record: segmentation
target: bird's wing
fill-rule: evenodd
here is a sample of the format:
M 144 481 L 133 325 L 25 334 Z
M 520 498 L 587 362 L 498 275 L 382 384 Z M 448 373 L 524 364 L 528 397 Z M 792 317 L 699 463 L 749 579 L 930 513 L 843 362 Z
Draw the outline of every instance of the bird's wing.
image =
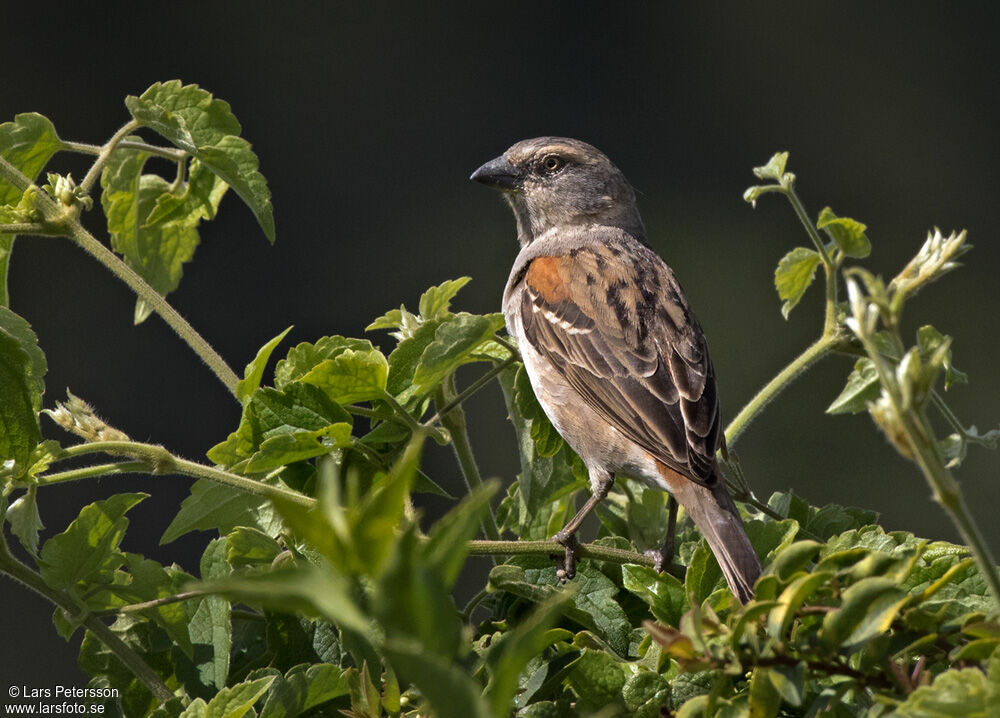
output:
M 637 243 L 628 249 L 611 244 L 572 249 L 557 256 L 539 256 L 525 266 L 519 311 L 524 339 L 552 364 L 585 401 L 615 427 L 658 460 L 699 483 L 714 484 L 714 455 L 720 440 L 720 420 L 716 383 L 704 336 L 670 268 L 652 251 Z

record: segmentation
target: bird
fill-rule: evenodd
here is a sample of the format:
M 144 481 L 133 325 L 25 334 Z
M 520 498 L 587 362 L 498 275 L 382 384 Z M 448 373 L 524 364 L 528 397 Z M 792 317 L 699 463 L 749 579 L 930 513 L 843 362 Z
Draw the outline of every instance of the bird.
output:
M 589 512 L 608 495 L 619 473 L 669 493 L 683 507 L 707 541 L 733 594 L 745 604 L 751 597 L 762 567 L 719 470 L 715 454 L 723 443 L 717 382 L 704 333 L 672 269 L 649 245 L 631 184 L 605 154 L 581 140 L 549 136 L 520 141 L 476 170 L 469 179 L 501 191 L 514 214 L 520 248 L 505 287 L 502 306 L 509 335 L 515 341 L 533 390 L 548 419 L 586 466 L 592 495 L 554 539 L 566 549 L 560 579 L 574 578 L 578 548 L 576 532 Z

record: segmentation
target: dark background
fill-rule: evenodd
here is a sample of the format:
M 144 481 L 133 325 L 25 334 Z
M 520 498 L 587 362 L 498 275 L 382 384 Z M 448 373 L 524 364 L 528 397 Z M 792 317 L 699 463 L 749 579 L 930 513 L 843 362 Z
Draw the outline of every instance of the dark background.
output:
M 471 171 L 519 139 L 546 133 L 588 140 L 610 155 L 635 185 L 652 244 L 679 274 L 710 339 L 727 417 L 819 333 L 822 292 L 814 289 L 785 322 L 771 279 L 778 258 L 807 239 L 785 200 L 766 196 L 755 212 L 740 198 L 757 166 L 778 150 L 789 150 L 800 193 L 813 215 L 824 205 L 868 223 L 874 250 L 868 266 L 890 277 L 917 250 L 929 228 L 968 228 L 975 250 L 962 268 L 909 304 L 910 331 L 928 321 L 955 338 L 955 362 L 973 381 L 949 397 L 962 419 L 986 428 L 1000 418 L 1000 374 L 995 363 L 998 330 L 997 249 L 999 17 L 991 3 L 731 3 L 708 10 L 695 3 L 643 5 L 516 3 L 347 9 L 335 3 L 209 3 L 64 5 L 20 17 L 5 7 L 0 56 L 0 121 L 26 110 L 44 113 L 65 139 L 102 143 L 128 118 L 122 100 L 160 79 L 194 81 L 230 103 L 257 152 L 274 197 L 278 242 L 269 247 L 248 210 L 230 193 L 171 301 L 239 372 L 264 341 L 294 323 L 293 343 L 335 333 L 360 336 L 370 319 L 403 301 L 413 308 L 424 287 L 464 274 L 475 278 L 458 299 L 460 309 L 494 312 L 516 248 L 512 217 L 494 193 L 466 181 Z M 16 246 L 10 282 L 12 307 L 32 323 L 49 358 L 48 406 L 69 387 L 136 439 L 155 441 L 196 460 L 237 425 L 239 409 L 205 366 L 154 316 L 137 329 L 131 326 L 133 296 L 105 270 L 65 240 L 22 237 Z M 823 415 L 850 369 L 850 361 L 834 357 L 803 378 L 759 419 L 738 447 L 748 477 L 760 497 L 791 487 L 814 503 L 836 502 L 878 509 L 886 526 L 933 538 L 957 538 L 918 473 L 891 450 L 867 418 Z M 84 503 L 124 490 L 147 490 L 154 495 L 133 511 L 125 547 L 195 571 L 205 535 L 193 535 L 160 549 L 156 542 L 188 491 L 186 478 L 126 477 L 48 488 L 39 500 L 48 535 L 63 529 Z M 68 647 L 52 630 L 48 603 L 5 581 L 0 629 L 0 683 L 22 685 L 85 684 L 74 662 L 79 637 Z M 498 392 L 490 390 L 471 403 L 471 432 L 482 470 L 510 482 L 518 464 Z M 974 448 L 958 476 L 993 547 L 999 551 L 997 455 Z M 460 475 L 445 451 L 431 456 L 434 477 L 458 492 Z M 89 160 L 59 154 L 53 166 L 82 176 Z M 48 435 L 73 441 L 45 420 Z M 96 210 L 88 224 L 103 238 Z M 448 507 L 440 500 L 427 502 L 429 512 Z

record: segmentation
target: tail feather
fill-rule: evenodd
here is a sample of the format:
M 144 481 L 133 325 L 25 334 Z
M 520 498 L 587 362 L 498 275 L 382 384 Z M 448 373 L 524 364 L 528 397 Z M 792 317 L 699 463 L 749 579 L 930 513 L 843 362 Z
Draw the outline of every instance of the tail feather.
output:
M 712 489 L 689 480 L 672 483 L 671 490 L 702 533 L 718 562 L 731 591 L 744 604 L 753 597 L 753 587 L 762 570 L 760 561 L 750 542 L 735 504 L 721 480 Z

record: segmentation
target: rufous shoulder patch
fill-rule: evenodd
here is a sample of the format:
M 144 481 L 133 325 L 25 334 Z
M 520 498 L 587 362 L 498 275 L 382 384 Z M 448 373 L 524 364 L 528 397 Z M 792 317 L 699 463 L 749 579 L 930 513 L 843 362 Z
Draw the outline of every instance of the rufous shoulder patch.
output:
M 570 295 L 559 270 L 563 261 L 563 257 L 543 256 L 537 258 L 532 261 L 525 275 L 525 281 L 533 291 L 537 292 L 546 302 L 555 303 L 567 299 Z

